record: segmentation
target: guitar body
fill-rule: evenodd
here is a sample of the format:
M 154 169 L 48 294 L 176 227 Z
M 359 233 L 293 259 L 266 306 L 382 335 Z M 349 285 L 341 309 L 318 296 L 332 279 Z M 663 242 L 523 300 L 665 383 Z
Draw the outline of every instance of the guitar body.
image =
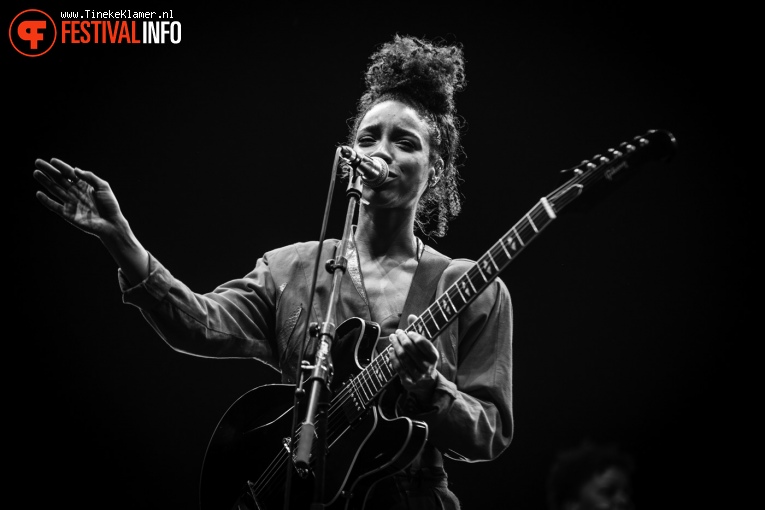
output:
M 293 405 L 296 386 L 283 384 L 259 386 L 244 394 L 231 405 L 219 422 L 207 448 L 200 483 L 200 510 L 283 510 L 288 463 L 291 470 L 290 510 L 307 510 L 314 500 L 315 478 L 311 470 L 303 477 L 294 469 L 289 448 L 293 418 Z M 329 509 L 362 510 L 371 490 L 377 482 L 407 467 L 421 451 L 427 438 L 427 426 L 423 423 L 396 416 L 394 409 L 398 386 L 392 385 L 381 393 L 376 401 L 358 416 L 351 417 L 333 402 L 327 413 L 328 438 L 324 484 L 324 506 Z M 352 376 L 368 363 L 379 335 L 379 326 L 353 317 L 340 325 L 336 333 L 337 341 L 332 350 L 334 364 L 347 370 L 333 374 L 332 395 L 348 384 Z M 304 417 L 303 409 L 305 402 L 301 402 L 299 417 Z

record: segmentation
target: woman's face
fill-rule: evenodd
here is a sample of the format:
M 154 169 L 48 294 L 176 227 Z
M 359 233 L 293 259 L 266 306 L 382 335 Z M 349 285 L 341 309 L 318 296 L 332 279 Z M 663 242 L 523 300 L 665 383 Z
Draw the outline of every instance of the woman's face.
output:
M 388 178 L 382 185 L 374 189 L 364 188 L 363 195 L 371 207 L 390 208 L 410 208 L 414 210 L 420 197 L 428 185 L 428 178 L 436 173 L 430 161 L 430 132 L 427 124 L 414 109 L 398 101 L 388 100 L 375 105 L 363 118 L 358 128 L 355 139 L 354 150 L 369 157 L 378 157 L 386 161 L 390 170 Z

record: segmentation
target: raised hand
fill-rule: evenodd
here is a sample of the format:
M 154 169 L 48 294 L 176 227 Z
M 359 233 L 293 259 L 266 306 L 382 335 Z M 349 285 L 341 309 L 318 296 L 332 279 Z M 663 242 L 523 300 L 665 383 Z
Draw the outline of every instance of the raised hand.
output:
M 81 230 L 99 237 L 112 233 L 120 222 L 124 221 L 117 200 L 108 183 L 91 172 L 87 172 L 54 158 L 49 163 L 38 158 L 35 162 L 34 178 L 46 189 L 49 195 L 41 191 L 36 192 L 37 199 L 47 208 Z
M 108 183 L 91 172 L 75 168 L 58 159 L 51 159 L 50 163 L 38 158 L 35 163 L 36 169 L 32 175 L 47 190 L 50 196 L 41 191 L 36 192 L 36 197 L 45 207 L 76 227 L 99 238 L 130 281 L 135 284 L 142 281 L 148 274 L 149 255 L 135 237 L 127 221 L 122 214 L 117 200 Z

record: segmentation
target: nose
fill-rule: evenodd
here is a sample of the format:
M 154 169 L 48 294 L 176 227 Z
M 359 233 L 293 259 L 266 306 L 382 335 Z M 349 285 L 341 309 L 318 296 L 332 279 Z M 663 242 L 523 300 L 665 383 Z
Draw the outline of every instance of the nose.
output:
M 378 157 L 384 160 L 388 164 L 392 163 L 393 160 L 388 142 L 383 139 L 378 142 L 375 146 L 371 148 L 371 152 L 367 153 L 367 156 L 372 157 Z

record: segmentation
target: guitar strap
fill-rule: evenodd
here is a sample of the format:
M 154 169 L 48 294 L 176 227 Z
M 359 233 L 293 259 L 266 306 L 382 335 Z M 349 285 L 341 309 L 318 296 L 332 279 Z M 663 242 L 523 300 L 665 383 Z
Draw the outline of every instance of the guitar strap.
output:
M 408 325 L 407 317 L 411 314 L 418 315 L 428 308 L 435 300 L 437 287 L 442 273 L 448 266 L 452 259 L 426 246 L 423 251 L 414 274 L 408 295 L 405 302 L 398 327 L 405 330 Z

